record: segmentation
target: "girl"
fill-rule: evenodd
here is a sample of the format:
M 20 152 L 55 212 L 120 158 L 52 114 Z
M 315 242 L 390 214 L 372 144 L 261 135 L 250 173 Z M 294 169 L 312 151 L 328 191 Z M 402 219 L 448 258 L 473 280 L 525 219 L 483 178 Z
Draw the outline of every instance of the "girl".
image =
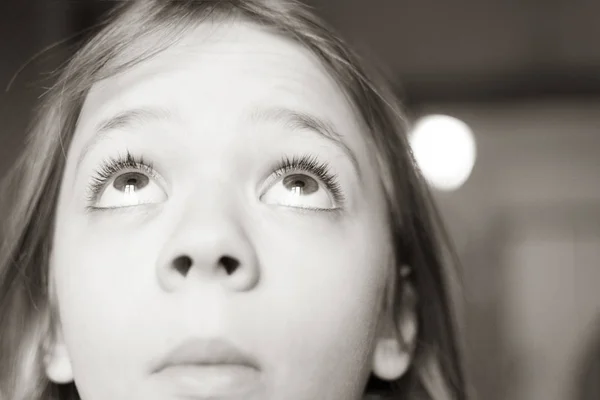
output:
M 96 400 L 175 399 L 343 400 L 369 398 L 448 400 L 467 398 L 454 331 L 444 254 L 448 248 L 440 239 L 435 210 L 407 146 L 405 121 L 392 95 L 347 47 L 307 10 L 293 1 L 230 1 L 148 0 L 121 2 L 99 33 L 72 58 L 49 93 L 27 147 L 3 193 L 15 193 L 14 205 L 7 217 L 0 263 L 0 387 L 2 400 L 70 399 Z

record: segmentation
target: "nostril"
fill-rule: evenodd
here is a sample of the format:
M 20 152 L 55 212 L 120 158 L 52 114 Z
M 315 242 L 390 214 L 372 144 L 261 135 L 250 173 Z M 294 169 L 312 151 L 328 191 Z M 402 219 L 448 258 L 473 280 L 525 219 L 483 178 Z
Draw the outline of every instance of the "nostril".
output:
M 219 261 L 220 265 L 222 265 L 225 269 L 228 275 L 230 275 L 239 267 L 240 263 L 237 259 L 227 256 L 223 256 Z
M 176 270 L 184 276 L 186 276 L 188 273 L 192 265 L 192 259 L 188 256 L 179 256 L 173 261 L 173 265 Z

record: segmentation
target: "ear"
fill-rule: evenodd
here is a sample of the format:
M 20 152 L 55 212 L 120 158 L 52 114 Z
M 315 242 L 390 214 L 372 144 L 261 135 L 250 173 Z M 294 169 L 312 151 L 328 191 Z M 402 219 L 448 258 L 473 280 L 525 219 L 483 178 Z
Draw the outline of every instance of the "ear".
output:
M 59 384 L 65 384 L 73 381 L 73 374 L 71 362 L 61 332 L 54 332 L 44 345 L 44 366 L 46 375 L 50 381 Z
M 381 315 L 378 335 L 373 354 L 373 373 L 380 379 L 389 381 L 398 379 L 406 372 L 410 365 L 416 343 L 417 332 L 416 293 L 412 284 L 407 278 L 409 269 L 404 266 L 401 270 L 401 275 L 406 279 L 402 280 L 401 287 L 396 289 L 401 290 L 400 302 L 394 314 L 394 294 L 391 287 L 388 291 L 387 301 L 385 301 Z
M 57 307 L 57 300 L 54 282 L 51 275 L 49 286 L 49 296 L 51 307 L 49 326 L 49 334 L 44 341 L 43 346 L 44 355 L 43 362 L 46 375 L 49 380 L 57 384 L 66 384 L 73 381 L 73 372 L 71 362 L 66 345 L 65 345 L 59 313 Z
M 65 384 L 73 381 L 73 372 L 70 358 L 62 335 L 62 331 L 59 326 L 49 337 L 47 341 L 44 344 L 44 366 L 46 375 L 50 381 L 59 384 Z

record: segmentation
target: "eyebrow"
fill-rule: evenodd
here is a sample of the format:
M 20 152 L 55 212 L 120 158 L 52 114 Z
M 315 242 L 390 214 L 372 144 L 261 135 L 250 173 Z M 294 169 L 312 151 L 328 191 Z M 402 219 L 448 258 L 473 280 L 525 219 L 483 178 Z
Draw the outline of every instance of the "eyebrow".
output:
M 321 137 L 332 143 L 342 150 L 350 160 L 358 176 L 361 177 L 357 156 L 344 141 L 343 137 L 335 128 L 333 124 L 326 120 L 307 113 L 297 111 L 286 108 L 254 108 L 249 116 L 250 122 L 270 122 L 279 123 L 293 130 L 308 130 L 316 133 Z
M 361 176 L 357 157 L 344 141 L 342 136 L 329 121 L 322 119 L 310 114 L 286 108 L 253 108 L 247 117 L 250 122 L 268 122 L 279 123 L 293 130 L 305 130 L 312 131 L 335 145 L 343 151 L 350 160 L 358 176 Z M 77 163 L 77 168 L 91 149 L 106 137 L 109 132 L 120 129 L 125 129 L 147 125 L 153 122 L 161 122 L 173 119 L 173 115 L 167 108 L 136 108 L 125 110 L 103 120 L 96 125 L 93 138 L 86 144 L 82 150 Z
M 171 114 L 167 109 L 161 108 L 137 108 L 135 109 L 127 110 L 117 114 L 114 116 L 100 122 L 96 130 L 100 133 L 106 131 L 117 129 L 127 128 L 133 125 L 141 125 L 158 120 L 167 120 L 172 118 Z
M 115 130 L 147 125 L 153 122 L 159 122 L 173 119 L 172 113 L 168 110 L 164 108 L 135 108 L 123 111 L 116 114 L 103 120 L 96 125 L 93 138 L 83 147 L 77 162 L 77 169 L 89 151 L 101 141 L 106 138 L 108 133 Z

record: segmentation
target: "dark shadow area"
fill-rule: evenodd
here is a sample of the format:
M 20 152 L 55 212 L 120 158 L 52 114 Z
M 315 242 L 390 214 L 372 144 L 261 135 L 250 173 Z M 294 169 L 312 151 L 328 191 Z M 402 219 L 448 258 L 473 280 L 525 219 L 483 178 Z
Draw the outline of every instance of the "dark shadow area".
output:
M 591 342 L 586 346 L 586 350 L 583 355 L 583 361 L 578 375 L 577 386 L 576 390 L 577 396 L 575 400 L 595 400 L 600 399 L 600 319 L 598 319 L 594 331 Z

